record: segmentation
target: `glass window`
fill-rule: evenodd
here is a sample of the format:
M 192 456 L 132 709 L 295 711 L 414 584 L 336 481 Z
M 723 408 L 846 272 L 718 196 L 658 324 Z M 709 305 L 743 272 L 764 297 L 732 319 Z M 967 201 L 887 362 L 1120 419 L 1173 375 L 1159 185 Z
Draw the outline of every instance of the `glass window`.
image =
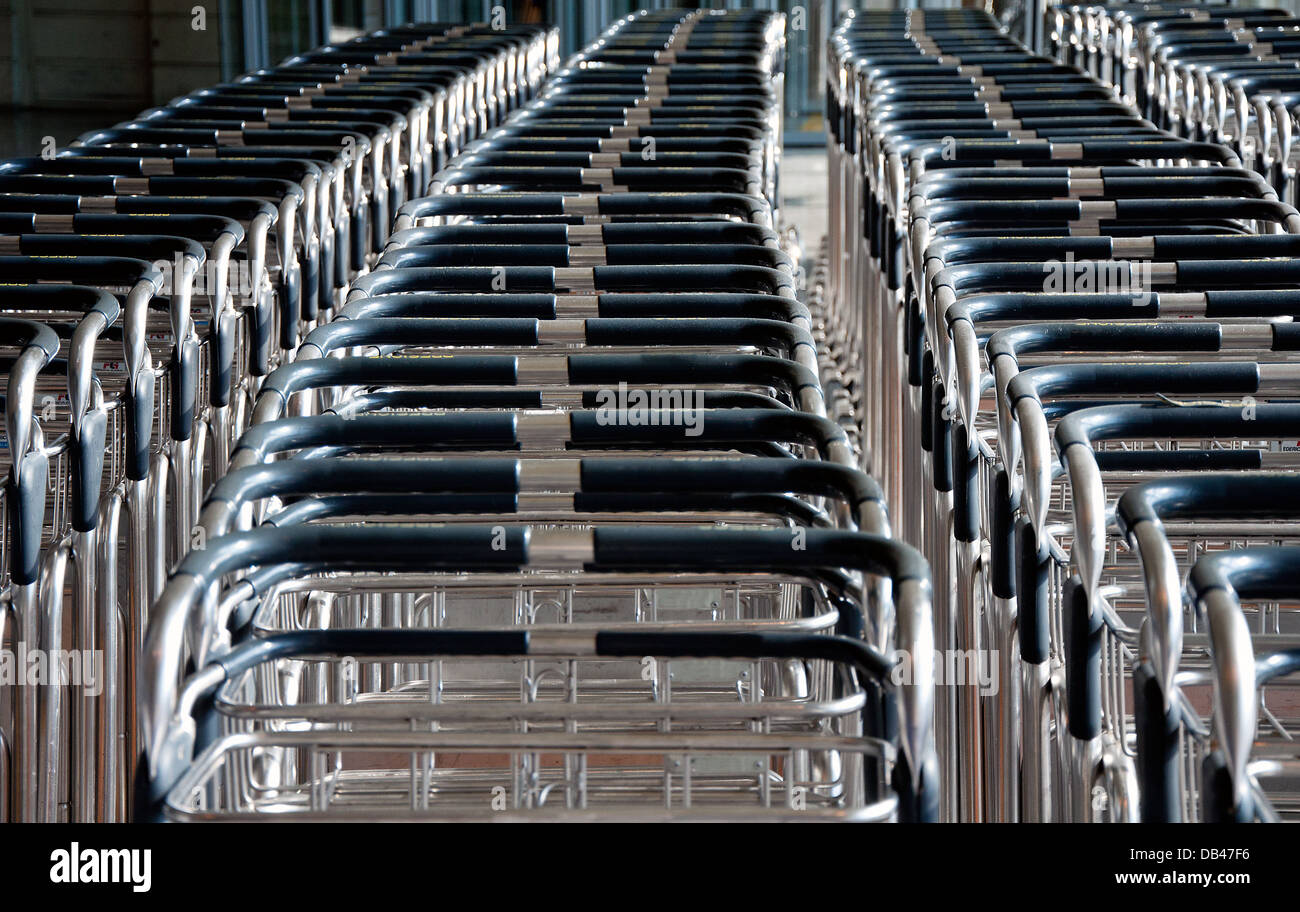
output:
M 267 17 L 267 46 L 270 64 L 275 64 L 296 53 L 309 49 L 318 43 L 313 26 L 315 0 L 270 0 L 266 3 Z

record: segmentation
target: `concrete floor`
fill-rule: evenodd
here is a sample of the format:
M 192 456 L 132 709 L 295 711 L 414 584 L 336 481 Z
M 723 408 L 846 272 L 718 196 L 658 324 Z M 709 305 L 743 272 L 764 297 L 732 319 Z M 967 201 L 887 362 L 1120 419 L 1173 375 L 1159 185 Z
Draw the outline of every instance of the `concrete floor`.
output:
M 815 251 L 827 230 L 828 164 L 825 149 L 820 147 L 810 148 L 786 148 L 782 159 L 783 219 L 786 227 L 792 225 L 798 228 L 804 248 Z

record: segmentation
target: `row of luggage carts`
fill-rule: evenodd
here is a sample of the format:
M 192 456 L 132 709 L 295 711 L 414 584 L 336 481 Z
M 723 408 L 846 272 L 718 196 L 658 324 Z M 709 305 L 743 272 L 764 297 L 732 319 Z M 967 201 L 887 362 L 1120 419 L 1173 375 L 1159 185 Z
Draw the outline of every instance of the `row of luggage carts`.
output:
M 984 13 L 970 10 L 859 12 L 841 22 L 828 48 L 828 113 L 832 211 L 827 257 L 810 300 L 836 380 L 856 419 L 863 467 L 880 481 L 898 537 L 918 545 L 935 571 L 936 740 L 945 819 L 1006 821 L 1277 820 L 1296 816 L 1300 782 L 1297 625 L 1296 468 L 1300 415 L 1295 316 L 1300 310 L 1300 219 L 1292 205 L 1291 112 L 1300 46 L 1295 21 L 1276 11 L 1179 2 L 1049 8 L 1044 28 L 1055 56 L 1035 55 L 1008 37 Z
M 860 467 L 847 408 L 831 409 L 820 377 L 833 374 L 802 296 L 799 245 L 778 229 L 785 17 L 767 12 L 666 10 L 630 15 L 564 64 L 550 29 L 430 26 L 387 30 L 301 56 L 92 135 L 57 157 L 0 164 L 0 182 L 24 215 L 0 269 L 13 324 L 6 420 L 11 446 L 7 587 L 17 621 L 7 641 L 103 652 L 109 686 L 14 687 L 9 763 L 15 820 L 931 820 L 940 807 L 933 721 L 931 592 L 927 562 L 894 536 L 881 489 Z M 257 294 L 242 298 L 233 277 L 248 263 Z M 223 263 L 213 286 L 199 286 L 210 261 Z
M 0 679 L 4 817 L 16 820 L 117 820 L 126 818 L 133 773 L 143 734 L 134 704 L 149 604 L 161 594 L 170 568 L 195 544 L 203 492 L 229 468 L 231 453 L 249 424 L 259 389 L 305 333 L 331 317 L 355 278 L 370 271 L 386 241 L 396 209 L 420 194 L 441 166 L 532 98 L 559 62 L 557 33 L 545 28 L 432 25 L 382 30 L 192 94 L 43 156 L 0 161 L 0 334 L 5 348 L 3 594 Z

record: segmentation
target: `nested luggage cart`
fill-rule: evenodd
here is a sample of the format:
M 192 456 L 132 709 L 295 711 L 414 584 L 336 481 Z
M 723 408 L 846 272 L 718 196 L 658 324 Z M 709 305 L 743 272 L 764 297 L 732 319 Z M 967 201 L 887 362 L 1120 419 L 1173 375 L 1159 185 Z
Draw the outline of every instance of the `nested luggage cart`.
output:
M 376 33 L 323 51 L 320 61 L 295 60 L 151 110 L 129 123 L 87 134 L 54 157 L 0 161 L 0 291 L 7 354 L 4 642 L 17 655 L 47 664 L 38 683 L 0 688 L 7 820 L 121 820 L 129 815 L 135 759 L 144 745 L 137 712 L 138 661 L 150 612 L 175 564 L 200 540 L 199 510 L 208 487 L 225 474 L 264 379 L 291 356 L 298 341 L 342 303 L 352 282 L 376 262 L 398 206 L 421 193 L 440 162 L 533 96 L 558 62 L 556 32 L 547 28 L 427 25 Z
M 1300 436 L 1300 213 L 1294 208 L 1300 33 L 1285 11 L 1160 0 L 1050 7 L 1036 55 L 976 9 L 863 11 L 846 15 L 826 48 L 830 232 L 815 261 L 782 220 L 785 16 L 769 11 L 660 9 L 629 14 L 568 61 L 549 27 L 423 24 L 379 30 L 192 93 L 82 138 L 54 157 L 0 161 L 0 334 L 6 385 L 0 642 L 44 659 L 48 686 L 0 686 L 5 819 L 60 821 L 1275 821 L 1297 816 L 1297 449 Z
M 1132 487 L 1228 469 L 1247 477 L 1292 468 L 1297 375 L 1289 326 L 1296 312 L 1296 211 L 1290 204 L 1290 123 L 1283 94 L 1276 105 L 1259 96 L 1286 91 L 1290 20 L 1285 13 L 1203 4 L 1053 7 L 1045 25 L 1055 59 L 1031 54 L 981 13 L 966 10 L 861 12 L 846 17 L 828 48 L 828 117 L 832 215 L 824 279 L 813 300 L 842 398 L 851 401 L 863 464 L 880 482 L 900 537 L 921 547 L 934 571 L 936 636 L 940 651 L 993 663 L 1001 687 L 991 693 L 969 679 L 943 682 L 937 691 L 936 724 L 947 818 L 969 820 L 1092 820 L 1195 819 L 1200 813 L 1199 753 L 1187 745 L 1208 732 L 1177 689 L 1179 661 L 1202 674 L 1205 641 L 1181 635 L 1204 624 L 1198 604 L 1183 598 L 1179 581 L 1199 556 L 1253 540 L 1211 523 L 1166 530 L 1179 557 L 1156 572 L 1113 506 Z M 1187 717 L 1180 766 L 1162 778 L 1152 772 L 1150 721 Z M 1283 637 L 1295 630 L 1291 612 L 1267 606 Z M 1229 778 L 1240 791 L 1245 781 L 1239 749 Z
M 484 67 L 446 94 L 493 99 L 475 119 L 448 113 L 458 141 L 397 171 L 386 154 L 373 155 L 362 174 L 368 207 L 374 255 L 355 261 L 339 296 L 277 337 L 277 361 L 249 387 L 252 401 L 223 470 L 206 489 L 190 546 L 152 606 L 136 682 L 141 741 L 133 808 L 138 820 L 936 820 L 941 801 L 933 719 L 933 630 L 929 568 L 918 552 L 894 538 L 883 492 L 861 464 L 821 385 L 826 362 L 798 287 L 801 253 L 779 232 L 784 17 L 766 12 L 665 10 L 631 15 L 562 67 L 546 54 L 547 82 L 500 92 L 538 61 Z M 195 96 L 153 121 L 218 125 L 285 78 L 278 71 Z M 387 148 L 409 147 L 412 110 L 351 99 L 333 112 L 327 95 L 312 98 L 343 125 L 385 127 Z M 286 67 L 302 76 L 384 45 L 383 33 L 364 44 L 300 56 Z
M 1274 546 L 1218 552 L 1200 558 L 1188 576 L 1188 598 L 1205 615 L 1213 699 L 1208 725 L 1184 724 L 1202 743 L 1201 754 L 1209 750 L 1201 769 L 1199 818 L 1211 822 L 1294 821 L 1297 807 L 1295 782 L 1298 760 L 1295 744 L 1296 721 L 1292 711 L 1270 709 L 1270 701 L 1294 691 L 1300 655 L 1293 638 L 1277 635 L 1277 608 L 1295 601 L 1295 553 L 1291 548 Z M 1252 632 L 1249 623 L 1256 614 L 1263 623 Z M 1282 492 L 1273 488 L 1265 496 L 1276 499 Z M 1212 741 L 1208 746 L 1203 743 L 1212 732 Z M 1290 477 L 1283 482 L 1292 489 Z

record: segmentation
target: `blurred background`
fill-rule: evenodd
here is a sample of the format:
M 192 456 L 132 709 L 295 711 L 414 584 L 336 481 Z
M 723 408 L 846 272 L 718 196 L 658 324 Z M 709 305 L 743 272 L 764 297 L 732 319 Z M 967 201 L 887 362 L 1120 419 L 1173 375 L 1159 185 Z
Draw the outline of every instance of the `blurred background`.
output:
M 0 0 L 0 123 L 0 156 L 38 153 L 49 136 L 60 147 L 91 128 L 104 126 L 201 86 L 213 84 L 250 69 L 273 64 L 294 53 L 388 25 L 417 21 L 489 21 L 498 8 L 508 22 L 551 22 L 560 27 L 566 55 L 586 46 L 613 22 L 635 9 L 688 6 L 779 9 L 787 13 L 786 146 L 791 149 L 824 147 L 822 117 L 824 43 L 845 9 L 856 8 L 971 6 L 989 4 L 1011 33 L 1027 42 L 1025 3 L 1041 5 L 1049 0 L 702 0 L 696 3 L 663 0 L 325 0 Z M 1278 6 L 1300 11 L 1300 0 L 1244 0 L 1243 5 Z
M 824 42 L 842 11 L 855 6 L 892 6 L 889 2 L 853 3 L 848 0 L 704 0 L 700 2 L 635 2 L 631 0 L 203 0 L 0 0 L 0 118 L 9 128 L 0 130 L 0 155 L 37 153 L 46 135 L 63 145 L 85 131 L 253 68 L 274 64 L 294 53 L 388 25 L 417 21 L 488 21 L 498 6 L 509 22 L 550 22 L 560 27 L 566 55 L 588 44 L 613 22 L 635 9 L 686 6 L 781 9 L 789 15 L 788 73 L 786 91 L 788 144 L 822 146 L 822 74 Z

